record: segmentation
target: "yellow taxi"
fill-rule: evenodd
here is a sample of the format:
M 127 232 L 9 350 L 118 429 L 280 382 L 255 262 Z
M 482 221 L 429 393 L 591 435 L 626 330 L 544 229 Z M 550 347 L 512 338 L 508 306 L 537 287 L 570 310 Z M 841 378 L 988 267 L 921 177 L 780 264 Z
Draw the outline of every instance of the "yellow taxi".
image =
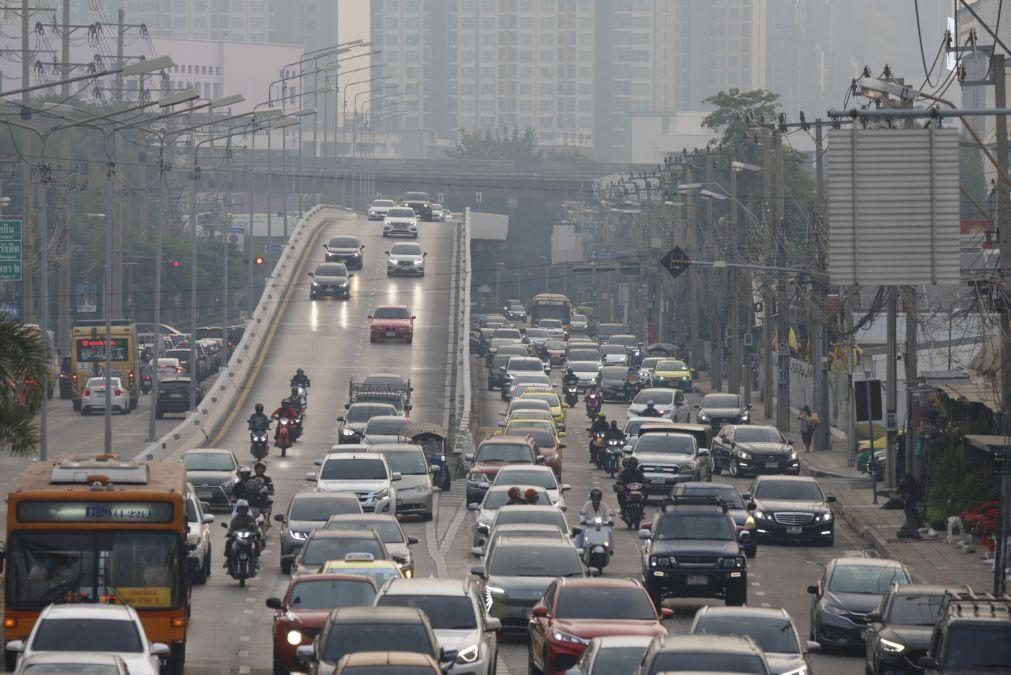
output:
M 532 399 L 543 400 L 547 402 L 553 418 L 558 429 L 564 431 L 565 429 L 565 415 L 563 409 L 561 400 L 555 392 L 544 390 L 529 390 L 520 395 L 520 399 Z
M 687 391 L 692 390 L 692 372 L 684 361 L 672 359 L 665 359 L 656 364 L 652 374 L 652 386 L 657 387 L 681 389 Z
M 556 438 L 561 435 L 558 433 L 555 424 L 553 420 L 537 419 L 514 419 L 507 423 L 504 430 L 504 435 L 516 435 L 515 429 L 521 427 L 525 429 L 536 428 L 543 429 L 552 433 Z
M 403 572 L 394 560 L 376 560 L 371 553 L 348 553 L 343 560 L 333 560 L 325 562 L 319 572 L 325 574 L 363 575 L 373 580 L 377 587 L 381 587 L 389 578 L 411 578 L 414 573 L 410 570 Z
M 554 419 L 549 410 L 524 410 L 520 409 L 506 416 L 505 421 L 499 425 L 498 435 L 505 433 L 505 427 L 514 423 L 526 425 L 525 423 L 542 422 L 548 422 L 555 429 L 556 433 L 559 437 L 566 435 L 564 430 L 557 429 Z

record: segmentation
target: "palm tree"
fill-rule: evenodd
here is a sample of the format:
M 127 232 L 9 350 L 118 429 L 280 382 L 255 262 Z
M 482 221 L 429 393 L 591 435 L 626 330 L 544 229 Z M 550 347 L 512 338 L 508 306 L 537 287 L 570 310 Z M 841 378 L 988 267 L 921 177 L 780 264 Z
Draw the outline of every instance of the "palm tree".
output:
M 19 321 L 8 318 L 0 318 L 0 452 L 5 451 L 15 455 L 28 455 L 36 449 L 39 441 L 39 433 L 34 418 L 45 401 L 49 375 L 47 348 L 40 332 L 36 327 L 29 327 Z

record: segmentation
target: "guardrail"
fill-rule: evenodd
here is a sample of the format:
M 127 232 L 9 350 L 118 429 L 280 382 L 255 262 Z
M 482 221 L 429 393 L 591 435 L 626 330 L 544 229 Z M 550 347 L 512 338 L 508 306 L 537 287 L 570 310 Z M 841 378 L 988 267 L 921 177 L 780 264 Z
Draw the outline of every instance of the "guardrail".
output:
M 289 290 L 317 233 L 330 217 L 347 210 L 339 207 L 320 204 L 307 211 L 294 227 L 265 287 L 244 332 L 243 338 L 233 350 L 228 363 L 219 373 L 196 410 L 169 432 L 146 447 L 135 459 L 164 459 L 179 449 L 206 446 L 230 418 L 235 407 L 252 384 L 250 374 L 269 344 L 273 327 Z
M 471 222 L 470 208 L 465 208 L 458 238 L 458 256 L 459 262 L 457 278 L 456 333 L 454 396 L 452 403 L 456 421 L 456 435 L 454 441 L 454 453 L 458 455 L 469 453 L 473 445 L 473 436 L 470 428 L 471 396 L 470 356 L 469 351 L 470 329 L 472 264 L 470 249 L 471 238 L 470 233 Z

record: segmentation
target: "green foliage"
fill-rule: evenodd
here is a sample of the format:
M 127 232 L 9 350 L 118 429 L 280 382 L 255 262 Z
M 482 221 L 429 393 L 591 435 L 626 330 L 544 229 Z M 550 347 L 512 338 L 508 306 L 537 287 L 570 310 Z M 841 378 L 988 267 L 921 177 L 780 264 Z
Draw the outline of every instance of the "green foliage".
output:
M 951 516 L 976 507 L 999 494 L 999 484 L 989 472 L 968 470 L 963 459 L 963 453 L 960 443 L 948 442 L 950 439 L 945 438 L 936 442 L 930 455 L 929 484 L 929 492 L 927 502 L 927 517 L 931 522 L 944 521 Z
M 736 148 L 755 135 L 751 124 L 764 118 L 767 123 L 774 122 L 779 95 L 763 89 L 743 91 L 737 88 L 731 88 L 708 97 L 702 101 L 715 109 L 702 120 L 702 126 L 722 133 L 721 144 L 727 146 Z
M 49 375 L 49 362 L 47 350 L 39 331 L 9 318 L 0 318 L 0 450 L 16 455 L 27 455 L 34 451 L 39 441 L 39 433 L 34 417 L 44 403 Z
M 500 131 L 476 130 L 468 131 L 461 128 L 459 141 L 455 149 L 447 153 L 449 157 L 460 159 L 518 160 L 541 159 L 542 151 L 537 148 L 536 132 L 529 127 L 522 132 L 515 126 L 511 132 L 504 128 Z

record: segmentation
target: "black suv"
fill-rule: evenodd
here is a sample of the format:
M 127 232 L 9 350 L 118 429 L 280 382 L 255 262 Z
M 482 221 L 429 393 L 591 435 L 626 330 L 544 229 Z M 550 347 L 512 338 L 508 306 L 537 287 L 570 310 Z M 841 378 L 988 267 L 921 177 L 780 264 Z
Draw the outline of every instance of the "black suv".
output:
M 420 219 L 430 223 L 433 219 L 432 202 L 428 194 L 424 192 L 406 192 L 402 200 L 402 205 L 413 209 Z
M 970 592 L 947 593 L 940 610 L 939 619 L 933 630 L 926 656 L 919 659 L 918 665 L 924 669 L 925 675 L 944 675 L 958 673 L 983 673 L 1011 672 L 1011 599 L 1005 596 L 998 598 L 988 594 L 978 594 Z
M 64 356 L 61 360 L 59 379 L 59 393 L 61 399 L 69 399 L 73 397 L 73 372 L 71 360 L 70 356 Z
M 919 658 L 924 656 L 947 593 L 959 591 L 943 586 L 893 583 L 882 599 L 877 609 L 866 616 L 868 624 L 864 630 L 865 652 L 865 672 L 874 675 L 882 675 L 887 672 L 919 671 Z
M 159 381 L 156 403 L 155 414 L 156 419 L 162 419 L 166 413 L 175 414 L 186 414 L 190 409 L 190 395 L 189 390 L 191 381 L 189 377 L 175 377 Z M 196 391 L 196 401 L 198 405 L 204 396 L 204 389 L 198 383 Z
M 740 606 L 747 602 L 747 570 L 739 536 L 751 536 L 748 532 L 739 535 L 725 503 L 717 497 L 709 495 L 671 497 L 648 529 L 640 530 L 639 536 L 647 542 L 642 551 L 642 583 L 659 611 L 663 597 L 724 598 L 727 605 Z

